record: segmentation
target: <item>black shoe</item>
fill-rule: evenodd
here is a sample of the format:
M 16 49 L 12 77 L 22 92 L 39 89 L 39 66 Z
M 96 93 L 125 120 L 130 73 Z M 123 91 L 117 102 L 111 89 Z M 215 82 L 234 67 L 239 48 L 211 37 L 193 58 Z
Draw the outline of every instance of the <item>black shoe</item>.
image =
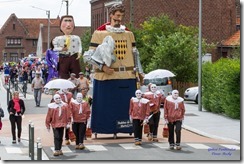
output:
M 13 139 L 12 144 L 16 144 L 16 140 L 14 140 Z
M 18 142 L 21 142 L 21 140 L 22 139 L 18 138 Z

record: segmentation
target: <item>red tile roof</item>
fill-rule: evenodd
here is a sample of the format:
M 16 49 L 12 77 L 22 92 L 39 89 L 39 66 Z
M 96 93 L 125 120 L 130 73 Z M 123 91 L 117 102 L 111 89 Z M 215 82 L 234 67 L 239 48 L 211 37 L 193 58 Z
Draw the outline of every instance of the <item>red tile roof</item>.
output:
M 225 40 L 224 41 L 222 44 L 224 46 L 239 46 L 240 44 L 240 30 L 237 31 L 237 32 L 232 35 L 232 36 Z
M 40 28 L 40 24 L 43 24 L 44 26 L 48 26 L 48 19 L 41 19 L 29 18 L 27 19 L 23 18 L 19 18 L 19 19 L 23 24 L 26 29 L 27 29 L 28 33 L 28 37 L 31 38 L 38 38 Z M 53 26 L 59 26 L 60 19 L 59 18 L 57 19 L 50 19 L 50 27 Z

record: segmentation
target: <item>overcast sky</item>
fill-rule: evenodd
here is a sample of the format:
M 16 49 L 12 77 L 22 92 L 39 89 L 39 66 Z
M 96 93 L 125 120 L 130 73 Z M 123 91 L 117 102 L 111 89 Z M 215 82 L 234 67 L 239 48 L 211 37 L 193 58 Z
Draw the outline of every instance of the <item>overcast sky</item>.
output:
M 50 10 L 50 18 L 55 18 L 59 15 L 61 16 L 66 14 L 66 4 L 65 0 L 0 0 L 0 29 L 12 13 L 15 13 L 18 18 L 48 18 L 46 11 Z M 68 11 L 69 15 L 73 15 L 75 21 L 75 25 L 78 26 L 90 26 L 91 13 L 90 0 L 68 0 L 69 4 L 69 8 Z

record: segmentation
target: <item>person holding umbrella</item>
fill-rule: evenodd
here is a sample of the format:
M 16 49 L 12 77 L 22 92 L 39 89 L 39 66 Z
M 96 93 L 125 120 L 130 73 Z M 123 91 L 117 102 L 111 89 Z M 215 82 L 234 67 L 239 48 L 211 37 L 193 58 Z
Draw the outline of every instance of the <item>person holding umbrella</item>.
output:
M 62 101 L 68 104 L 69 105 L 71 101 L 72 97 L 73 99 L 73 94 L 66 89 L 61 89 L 55 93 L 59 95 L 60 95 Z M 66 128 L 65 133 L 65 143 L 66 145 L 70 145 L 69 137 L 68 133 L 69 135 L 70 128 Z M 68 107 L 69 113 L 70 111 Z
M 148 140 L 158 142 L 157 134 L 158 132 L 158 127 L 160 119 L 160 113 L 161 115 L 160 108 L 160 107 L 162 99 L 162 94 L 159 94 L 159 92 L 157 92 L 157 86 L 154 84 L 150 84 L 149 89 L 150 87 L 150 91 L 144 93 L 143 98 L 150 100 L 150 114 L 152 114 L 152 116 L 149 120 L 149 126 L 150 132 L 148 136 Z

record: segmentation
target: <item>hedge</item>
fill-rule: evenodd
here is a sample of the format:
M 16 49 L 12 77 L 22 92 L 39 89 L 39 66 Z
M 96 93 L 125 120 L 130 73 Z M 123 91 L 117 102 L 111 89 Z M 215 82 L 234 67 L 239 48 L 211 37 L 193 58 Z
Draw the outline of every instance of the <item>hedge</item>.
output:
M 240 100 L 240 60 L 236 59 L 231 59 L 223 58 L 214 63 L 207 63 L 203 64 L 202 69 L 202 104 L 205 109 L 212 112 L 216 113 L 220 113 L 232 118 L 236 119 L 240 119 L 240 105 L 241 107 Z

